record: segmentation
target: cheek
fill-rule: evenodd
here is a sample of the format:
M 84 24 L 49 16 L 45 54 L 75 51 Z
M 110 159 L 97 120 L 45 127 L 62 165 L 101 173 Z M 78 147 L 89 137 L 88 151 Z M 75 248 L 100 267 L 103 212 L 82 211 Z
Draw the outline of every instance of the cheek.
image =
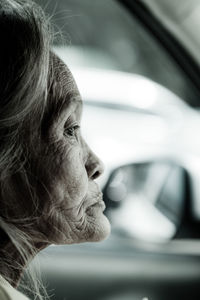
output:
M 47 218 L 47 225 L 51 223 L 51 232 L 49 237 L 52 242 L 60 244 L 67 243 L 76 243 L 88 241 L 98 241 L 107 237 L 110 230 L 110 226 L 108 220 L 99 209 L 95 211 L 92 214 L 88 212 L 87 208 L 97 200 L 95 196 L 99 193 L 97 185 L 93 182 L 89 181 L 85 166 L 83 162 L 82 153 L 80 147 L 65 146 L 60 144 L 60 148 L 54 149 L 54 155 L 49 162 L 49 167 L 48 169 L 50 182 L 50 192 L 52 201 L 46 206 Z
M 60 172 L 61 176 L 59 176 L 60 179 L 58 183 L 63 192 L 63 196 L 65 199 L 67 208 L 71 208 L 80 204 L 87 192 L 88 188 L 88 178 L 87 173 L 85 167 L 83 163 L 82 156 L 79 148 L 77 146 L 76 148 L 72 148 L 68 149 L 67 153 L 60 167 Z

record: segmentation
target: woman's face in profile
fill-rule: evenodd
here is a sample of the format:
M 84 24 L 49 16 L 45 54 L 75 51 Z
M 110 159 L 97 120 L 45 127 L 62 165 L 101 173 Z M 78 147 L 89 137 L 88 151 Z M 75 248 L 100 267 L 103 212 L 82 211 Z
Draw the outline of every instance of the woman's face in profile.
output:
M 38 170 L 37 174 L 38 180 L 44 183 L 45 187 L 46 193 L 41 192 L 39 198 L 42 203 L 43 209 L 43 213 L 40 222 L 41 229 L 48 237 L 52 243 L 76 243 L 88 241 L 96 241 L 104 239 L 109 233 L 110 227 L 108 220 L 103 214 L 104 204 L 100 190 L 95 180 L 103 171 L 103 167 L 101 162 L 91 150 L 82 137 L 80 128 L 82 109 L 82 101 L 80 95 L 70 71 L 57 57 L 54 57 L 54 66 L 57 71 L 54 75 L 52 86 L 49 92 L 48 103 L 48 112 L 45 123 L 45 135 L 42 141 L 41 153 L 37 159 Z

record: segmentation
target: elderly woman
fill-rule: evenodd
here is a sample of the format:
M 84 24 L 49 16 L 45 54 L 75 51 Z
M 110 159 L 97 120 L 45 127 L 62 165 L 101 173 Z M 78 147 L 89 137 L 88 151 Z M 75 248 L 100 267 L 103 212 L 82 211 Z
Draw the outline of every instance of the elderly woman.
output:
M 30 261 L 38 252 L 51 244 L 68 244 L 103 240 L 109 233 L 110 227 L 107 219 L 103 214 L 104 206 L 101 193 L 95 180 L 103 171 L 102 163 L 92 151 L 81 136 L 80 127 L 82 108 L 81 97 L 71 73 L 65 64 L 50 50 L 51 39 L 51 30 L 42 10 L 35 4 L 27 0 L 0 0 L 0 35 L 1 39 L 0 54 L 0 243 L 0 299 L 25 299 L 16 289 L 25 268 Z

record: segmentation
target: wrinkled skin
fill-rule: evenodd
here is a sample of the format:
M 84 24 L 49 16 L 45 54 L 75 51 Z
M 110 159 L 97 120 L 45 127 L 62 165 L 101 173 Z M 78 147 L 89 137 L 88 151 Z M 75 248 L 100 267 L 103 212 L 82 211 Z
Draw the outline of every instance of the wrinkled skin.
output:
M 37 176 L 39 181 L 43 182 L 48 193 L 40 199 L 44 204 L 42 210 L 43 214 L 40 220 L 39 226 L 48 238 L 50 242 L 60 244 L 68 244 L 89 241 L 98 241 L 107 237 L 110 231 L 110 226 L 107 218 L 103 215 L 104 205 L 99 187 L 95 181 L 103 172 L 103 167 L 102 163 L 89 147 L 82 137 L 80 128 L 82 109 L 82 101 L 78 90 L 71 73 L 67 67 L 54 55 L 54 66 L 56 69 L 49 93 L 49 109 L 45 123 L 45 135 L 42 141 L 41 154 L 42 159 L 37 168 Z M 58 110 L 55 106 L 59 106 Z
M 80 128 L 82 109 L 82 100 L 75 82 L 71 73 L 65 64 L 51 52 L 51 64 L 52 68 L 49 82 L 48 97 L 42 123 L 36 120 L 36 115 L 32 113 L 32 125 L 38 123 L 38 126 L 25 126 L 24 135 L 21 140 L 25 147 L 18 164 L 24 166 L 17 172 L 12 174 L 8 179 L 1 190 L 1 197 L 6 200 L 0 202 L 1 217 L 13 223 L 20 231 L 25 233 L 34 250 L 26 249 L 30 255 L 24 262 L 21 255 L 3 230 L 0 230 L 0 240 L 1 244 L 0 257 L 6 260 L 12 261 L 12 266 L 4 264 L 1 267 L 1 274 L 7 275 L 12 285 L 17 286 L 24 268 L 29 260 L 38 252 L 51 244 L 67 244 L 80 243 L 88 241 L 99 241 L 106 238 L 110 231 L 110 225 L 103 213 L 105 207 L 99 187 L 95 181 L 103 172 L 103 166 L 101 162 L 88 146 L 82 137 Z M 25 156 L 25 163 L 22 161 Z
M 14 223 L 32 239 L 33 245 L 40 244 L 40 247 L 44 247 L 43 242 L 45 241 L 46 246 L 53 243 L 60 244 L 68 244 L 89 241 L 98 241 L 103 239 L 108 236 L 110 230 L 110 226 L 107 218 L 102 214 L 105 207 L 99 187 L 95 181 L 103 172 L 103 167 L 102 163 L 85 142 L 81 135 L 81 131 L 80 127 L 82 111 L 82 100 L 75 82 L 71 73 L 67 67 L 58 57 L 51 53 L 51 64 L 48 88 L 48 96 L 43 118 L 41 124 L 38 126 L 33 125 L 26 130 L 22 140 L 25 146 L 23 153 L 27 153 L 24 165 L 23 160 L 18 162 L 25 167 L 22 170 L 13 174 L 1 192 L 3 192 L 5 201 L 0 201 L 0 211 L 2 216 L 9 221 L 14 220 Z M 38 123 L 37 115 L 33 113 L 31 117 L 34 122 Z

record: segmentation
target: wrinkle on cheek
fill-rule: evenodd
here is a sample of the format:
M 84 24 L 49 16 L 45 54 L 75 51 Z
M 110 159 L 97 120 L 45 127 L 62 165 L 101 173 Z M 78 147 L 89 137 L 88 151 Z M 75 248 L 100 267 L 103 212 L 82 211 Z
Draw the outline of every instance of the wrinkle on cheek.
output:
M 59 222 L 57 222 L 57 226 L 59 226 L 55 229 L 58 230 L 63 236 L 65 241 L 68 243 L 80 242 L 84 237 L 87 225 L 87 221 L 86 220 L 85 215 L 82 209 L 80 211 L 78 208 L 74 208 L 69 210 L 63 214 L 59 214 Z
M 89 241 L 95 239 L 95 234 L 97 241 L 100 234 L 101 230 L 101 217 L 92 216 L 87 213 L 87 208 L 94 203 L 97 199 L 99 192 L 97 185 L 92 181 L 88 179 L 88 175 L 85 166 L 84 160 L 88 153 L 86 144 L 83 150 L 80 144 L 70 144 L 64 137 L 49 146 L 46 159 L 46 171 L 48 175 L 47 186 L 51 194 L 50 199 L 45 207 L 47 227 L 51 226 L 50 234 L 53 240 L 57 241 L 59 243 L 69 243 Z
M 73 235 L 73 243 L 76 242 L 81 242 L 90 241 L 91 237 L 93 237 L 98 231 L 96 220 L 92 218 L 88 218 L 88 216 L 84 213 L 79 216 L 79 218 L 72 219 L 72 218 L 67 219 L 66 224 L 67 222 L 67 227 L 70 228 L 70 231 L 68 230 L 69 231 L 62 230 L 62 231 L 66 233 L 66 239 L 69 239 L 69 232 L 70 232 L 70 237 L 71 239 Z
M 65 169 L 63 173 L 64 177 L 63 178 L 65 181 L 65 187 L 72 200 L 73 198 L 74 202 L 75 206 L 78 203 L 75 201 L 79 201 L 82 200 L 85 196 L 87 192 L 88 186 L 88 181 L 87 174 L 85 168 L 82 163 L 79 152 L 77 149 L 75 153 L 75 151 L 69 151 L 67 158 L 65 162 L 65 166 L 64 167 Z

